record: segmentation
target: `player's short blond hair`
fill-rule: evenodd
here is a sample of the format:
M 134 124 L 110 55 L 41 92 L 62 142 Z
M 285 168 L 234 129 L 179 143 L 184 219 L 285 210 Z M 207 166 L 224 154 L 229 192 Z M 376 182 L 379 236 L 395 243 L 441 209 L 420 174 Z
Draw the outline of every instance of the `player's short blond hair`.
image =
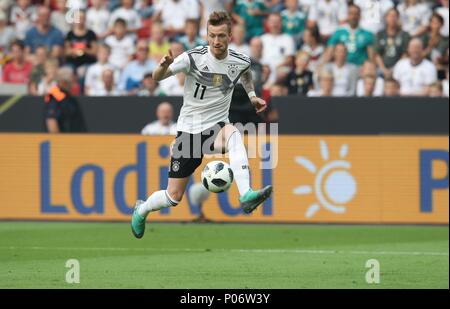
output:
M 214 26 L 218 26 L 224 24 L 226 24 L 228 28 L 229 33 L 231 33 L 232 26 L 232 22 L 230 17 L 228 13 L 224 11 L 214 11 L 209 17 L 207 24 L 207 26 L 211 25 Z

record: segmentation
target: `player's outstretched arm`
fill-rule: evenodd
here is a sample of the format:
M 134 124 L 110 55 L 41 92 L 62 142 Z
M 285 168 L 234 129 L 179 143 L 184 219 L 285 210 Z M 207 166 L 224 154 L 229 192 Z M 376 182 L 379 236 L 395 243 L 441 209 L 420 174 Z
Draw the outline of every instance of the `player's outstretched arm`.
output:
M 257 97 L 255 91 L 254 92 L 254 87 L 252 79 L 252 74 L 249 68 L 247 71 L 243 73 L 240 79 L 242 84 L 248 95 L 252 104 L 255 108 L 257 113 L 260 113 L 266 110 L 267 107 L 267 103 L 262 99 Z
M 170 64 L 172 64 L 174 60 L 174 58 L 171 50 L 169 50 L 169 54 L 165 55 L 160 61 L 159 65 L 157 67 L 153 72 L 153 79 L 157 81 L 159 81 L 163 80 L 168 77 L 172 76 L 172 72 L 169 68 Z

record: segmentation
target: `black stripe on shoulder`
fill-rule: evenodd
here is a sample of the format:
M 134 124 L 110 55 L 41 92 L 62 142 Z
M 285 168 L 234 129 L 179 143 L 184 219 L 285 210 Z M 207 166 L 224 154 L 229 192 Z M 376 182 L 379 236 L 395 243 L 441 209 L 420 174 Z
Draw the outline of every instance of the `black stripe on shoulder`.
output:
M 251 61 L 248 59 L 246 59 L 236 55 L 230 53 L 230 56 L 234 57 L 243 61 L 249 64 L 251 64 Z
M 196 54 L 203 55 L 207 53 L 207 51 L 203 52 L 192 52 L 188 53 L 188 55 L 192 55 Z
M 251 62 L 250 58 L 243 54 L 240 54 L 230 49 L 229 52 L 231 53 L 229 54 L 244 61 L 248 63 L 252 63 Z
M 242 53 L 237 52 L 232 49 L 229 49 L 230 53 L 234 54 L 238 56 L 240 56 L 244 58 L 249 58 L 248 56 Z
M 190 50 L 187 52 L 188 54 L 197 53 L 202 53 L 202 54 L 207 52 L 207 48 L 206 46 L 200 49 L 195 48 Z

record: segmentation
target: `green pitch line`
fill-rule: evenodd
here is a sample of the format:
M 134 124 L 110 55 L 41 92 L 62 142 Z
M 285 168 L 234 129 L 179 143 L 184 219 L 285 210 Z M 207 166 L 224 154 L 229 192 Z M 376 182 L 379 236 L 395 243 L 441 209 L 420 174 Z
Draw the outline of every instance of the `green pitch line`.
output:
M 449 288 L 449 227 L 417 226 L 334 226 L 312 225 L 256 225 L 234 224 L 149 224 L 144 239 L 138 240 L 133 237 L 128 224 L 116 223 L 66 223 L 0 222 L 0 288 L 247 288 Z M 366 262 L 370 259 L 376 259 L 380 265 L 380 284 L 370 284 L 366 283 Z M 80 284 L 70 284 L 66 282 L 66 273 L 72 270 L 65 265 L 68 259 L 77 259 L 80 264 Z

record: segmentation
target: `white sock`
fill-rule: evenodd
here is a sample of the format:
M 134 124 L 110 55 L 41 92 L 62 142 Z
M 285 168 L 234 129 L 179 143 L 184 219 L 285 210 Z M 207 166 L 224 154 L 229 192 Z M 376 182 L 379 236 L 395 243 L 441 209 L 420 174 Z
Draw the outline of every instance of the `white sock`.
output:
M 178 205 L 179 201 L 176 201 L 171 198 L 166 190 L 161 190 L 155 192 L 149 196 L 147 200 L 142 204 L 140 206 L 138 212 L 138 214 L 142 216 L 142 217 L 146 217 L 150 212 L 157 211 L 163 208 L 174 206 Z
M 230 166 L 233 172 L 235 181 L 238 187 L 239 193 L 241 197 L 250 190 L 250 181 L 249 166 L 246 148 L 245 147 L 240 133 L 237 129 L 229 138 L 227 146 L 229 154 Z

